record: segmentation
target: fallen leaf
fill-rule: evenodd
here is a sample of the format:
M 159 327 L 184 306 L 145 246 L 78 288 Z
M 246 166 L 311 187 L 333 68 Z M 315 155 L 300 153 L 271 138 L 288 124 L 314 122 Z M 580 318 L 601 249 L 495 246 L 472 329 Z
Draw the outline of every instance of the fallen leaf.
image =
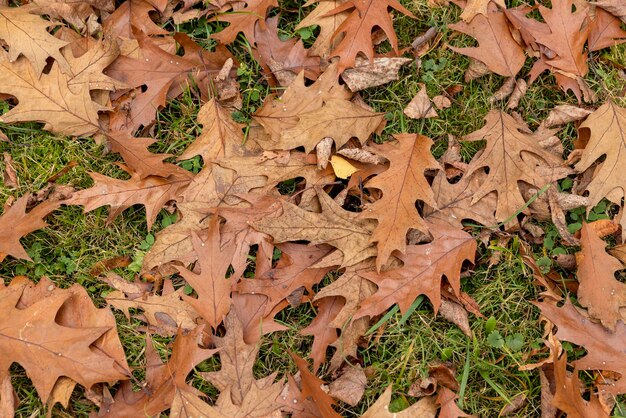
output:
M 361 366 L 357 364 L 353 366 L 349 365 L 341 375 L 341 376 L 329 384 L 329 393 L 332 397 L 348 404 L 352 406 L 356 406 L 362 398 L 367 384 L 367 378 Z
M 355 167 L 348 161 L 337 155 L 333 155 L 330 161 L 331 164 L 336 176 L 342 179 L 347 179 L 353 174 L 359 170 Z
M 352 92 L 357 92 L 368 88 L 380 86 L 399 79 L 399 72 L 402 66 L 412 61 L 410 58 L 399 58 L 377 57 L 371 62 L 358 56 L 354 67 L 347 69 L 342 73 L 341 77 Z
M 430 99 L 426 90 L 426 86 L 422 83 L 418 84 L 420 88 L 419 92 L 418 92 L 404 110 L 404 114 L 409 117 L 415 119 L 432 118 L 439 117 Z
M 587 354 L 574 362 L 574 366 L 579 370 L 604 370 L 617 372 L 620 376 L 625 376 L 626 366 L 626 356 L 624 356 L 622 342 L 626 337 L 626 325 L 621 321 L 617 323 L 614 333 L 608 330 L 599 324 L 591 322 L 589 318 L 580 313 L 568 299 L 562 307 L 557 307 L 553 302 L 538 302 L 534 303 L 541 309 L 542 315 L 552 322 L 558 329 L 555 335 L 559 340 L 571 342 L 585 348 Z M 600 385 L 600 390 L 610 394 L 619 394 L 626 393 L 626 380 L 622 377 L 613 382 Z
M 360 308 L 354 316 L 355 319 L 365 316 L 375 317 L 397 303 L 401 312 L 406 313 L 416 298 L 422 294 L 426 295 L 433 306 L 434 312 L 438 311 L 441 301 L 441 282 L 444 274 L 450 284 L 455 295 L 460 295 L 460 270 L 465 260 L 473 262 L 476 249 L 476 242 L 469 234 L 456 228 L 443 224 L 429 224 L 429 229 L 434 241 L 421 245 L 407 245 L 406 253 L 396 255 L 404 264 L 400 267 L 378 273 L 374 271 L 367 271 L 358 273 L 364 278 L 376 284 L 378 288 L 374 294 L 361 302 Z
M 373 221 L 363 220 L 357 214 L 345 210 L 340 207 L 323 191 L 316 191 L 322 208 L 322 213 L 309 212 L 283 200 L 282 205 L 282 214 L 277 217 L 263 219 L 252 224 L 253 228 L 272 236 L 275 243 L 286 242 L 296 240 L 305 240 L 313 244 L 328 244 L 338 249 L 342 255 L 342 267 L 348 267 L 375 255 L 375 250 L 370 243 L 371 232 L 373 228 Z
M 378 254 L 376 264 L 378 270 L 385 264 L 394 251 L 405 252 L 406 244 L 406 236 L 410 229 L 417 229 L 427 234 L 428 227 L 415 207 L 417 200 L 424 202 L 432 207 L 436 206 L 433 193 L 425 176 L 426 169 L 438 169 L 439 165 L 430 152 L 433 142 L 425 136 L 413 134 L 395 135 L 396 140 L 374 147 L 375 152 L 390 161 L 389 169 L 373 178 L 365 185 L 369 189 L 380 189 L 384 195 L 370 206 L 369 204 L 359 217 L 367 219 L 376 219 L 378 223 L 374 230 L 370 241 L 377 244 Z
M 183 277 L 194 289 L 199 298 L 185 296 L 184 300 L 192 306 L 207 322 L 215 330 L 230 310 L 231 302 L 230 295 L 232 286 L 240 277 L 227 277 L 227 273 L 231 263 L 234 247 L 221 248 L 219 220 L 214 216 L 209 228 L 207 241 L 201 240 L 196 233 L 192 231 L 192 242 L 194 250 L 197 255 L 200 268 L 200 274 L 180 267 L 179 272 Z
M 412 418 L 416 417 L 423 418 L 435 418 L 437 410 L 437 406 L 436 406 L 434 397 L 425 397 L 409 407 L 399 412 L 390 412 L 389 409 L 391 401 L 392 389 L 391 384 L 380 397 L 376 401 L 360 418 Z
M 440 304 L 438 313 L 444 318 L 448 321 L 456 325 L 467 337 L 472 338 L 472 333 L 471 328 L 469 324 L 469 320 L 467 311 L 459 304 L 445 299 L 441 299 L 441 304 Z
M 0 375 L 6 376 L 12 363 L 18 363 L 24 368 L 43 402 L 47 401 L 58 379 L 63 376 L 68 377 L 87 388 L 99 383 L 126 379 L 129 373 L 125 361 L 117 333 L 113 332 L 111 343 L 116 344 L 112 348 L 122 355 L 123 364 L 105 350 L 92 349 L 95 343 L 116 326 L 109 310 L 98 310 L 92 305 L 83 288 L 77 287 L 70 291 L 57 289 L 49 281 L 45 288 L 40 287 L 35 292 L 53 287 L 44 297 L 30 296 L 30 300 L 23 301 L 25 293 L 29 293 L 30 281 L 16 279 L 10 286 L 0 288 L 1 309 L 4 314 L 2 318 L 0 341 L 0 349 L 4 354 L 0 362 Z M 66 316 L 57 320 L 57 315 L 64 310 Z
M 469 22 L 478 14 L 484 15 L 488 15 L 488 8 L 492 2 L 497 5 L 503 9 L 506 9 L 506 4 L 505 6 L 504 0 L 468 0 L 466 4 L 460 17 L 463 21 Z
M 5 187 L 13 188 L 17 188 L 19 187 L 17 175 L 15 168 L 13 166 L 13 160 L 11 156 L 8 152 L 3 152 L 4 162 L 4 168 L 3 179 Z
M 63 72 L 67 72 L 70 67 L 60 51 L 68 43 L 54 37 L 48 32 L 49 28 L 57 26 L 55 23 L 48 21 L 33 13 L 34 8 L 31 4 L 18 7 L 6 7 L 0 6 L 0 37 L 8 46 L 8 62 L 16 62 L 19 56 L 23 54 L 33 67 L 33 79 L 38 79 L 47 63 L 49 57 L 53 58 Z
M 4 51 L 0 55 L 0 68 L 3 76 L 0 82 L 0 92 L 15 96 L 18 101 L 18 105 L 0 117 L 0 121 L 6 123 L 36 121 L 45 123 L 44 129 L 60 135 L 80 136 L 91 135 L 99 130 L 98 110 L 103 110 L 91 100 L 89 87 L 84 84 L 76 84 L 72 90 L 68 87 L 69 77 L 62 73 L 56 61 L 47 74 L 38 74 L 26 58 L 21 58 L 11 61 Z
M 236 38 L 239 33 L 243 33 L 248 41 L 253 45 L 257 43 L 255 35 L 255 28 L 257 24 L 263 28 L 265 25 L 265 19 L 270 9 L 274 7 L 278 7 L 278 0 L 247 0 L 245 6 L 242 8 L 219 13 L 208 21 L 226 22 L 230 24 L 225 28 L 211 36 L 223 44 L 231 44 Z
M 456 402 L 458 398 L 457 394 L 451 390 L 446 387 L 440 387 L 438 391 L 436 402 L 440 407 L 439 418 L 453 418 L 470 417 L 470 415 L 465 414 L 458 406 Z
M 526 58 L 523 49 L 511 35 L 505 15 L 502 11 L 495 11 L 476 15 L 470 23 L 460 22 L 447 26 L 454 30 L 471 36 L 478 41 L 478 47 L 464 48 L 450 47 L 453 51 L 473 58 L 483 63 L 491 71 L 505 77 L 515 77 L 523 66 Z
M 618 260 L 607 253 L 605 249 L 606 244 L 592 229 L 589 224 L 584 223 L 581 230 L 581 252 L 577 253 L 576 258 L 578 269 L 578 280 L 580 284 L 578 291 L 578 299 L 580 304 L 587 309 L 591 318 L 598 319 L 609 330 L 614 331 L 619 320 L 626 324 L 626 284 L 615 279 L 615 274 L 625 268 Z
M 311 53 L 325 59 L 329 58 L 332 51 L 337 45 L 340 39 L 334 36 L 337 30 L 345 20 L 349 14 L 348 12 L 330 13 L 343 4 L 346 0 L 326 0 L 322 1 L 316 0 L 310 0 L 301 6 L 307 7 L 317 3 L 315 9 L 304 17 L 294 29 L 299 30 L 316 25 L 319 27 L 319 33 L 310 49 Z
M 593 3 L 594 4 L 610 13 L 626 22 L 626 5 L 619 0 L 598 0 Z
M 441 110 L 449 108 L 452 104 L 451 100 L 447 97 L 443 95 L 439 95 L 434 97 L 433 96 L 432 101 L 433 103 L 437 109 Z
M 500 222 L 507 221 L 507 227 L 517 224 L 515 219 L 509 220 L 512 215 L 523 208 L 526 203 L 520 191 L 518 182 L 524 182 L 535 187 L 540 188 L 551 182 L 564 177 L 568 174 L 568 169 L 564 167 L 563 160 L 539 146 L 535 137 L 529 133 L 525 124 L 518 122 L 508 114 L 493 110 L 486 117 L 486 126 L 462 139 L 472 141 L 487 140 L 487 145 L 483 153 L 471 160 L 465 175 L 470 176 L 486 167 L 490 168 L 487 177 L 470 202 L 474 204 L 489 193 L 497 191 L 496 219 Z M 527 209 L 521 213 L 528 213 Z
M 0 262 L 4 260 L 8 254 L 13 257 L 31 261 L 31 259 L 23 247 L 20 243 L 20 239 L 24 236 L 32 232 L 47 226 L 47 223 L 43 219 L 61 205 L 60 200 L 46 200 L 26 213 L 29 195 L 25 195 L 15 201 L 0 217 L 0 234 L 3 238 L 0 241 Z
M 398 41 L 388 9 L 392 8 L 405 15 L 414 18 L 414 15 L 396 0 L 347 0 L 327 15 L 333 15 L 343 12 L 350 12 L 347 17 L 336 30 L 332 39 L 340 38 L 338 45 L 332 50 L 331 57 L 339 57 L 338 72 L 342 73 L 345 69 L 354 67 L 358 54 L 362 53 L 372 62 L 374 58 L 374 47 L 372 36 L 373 28 L 378 28 L 384 32 L 395 54 L 399 56 Z
M 302 397 L 311 399 L 314 403 L 315 407 L 320 417 L 329 418 L 340 418 L 341 416 L 332 408 L 336 403 L 331 396 L 322 389 L 324 382 L 312 373 L 309 371 L 307 362 L 293 353 L 289 353 L 291 357 L 296 364 L 300 373 L 301 381 L 301 391 Z
M 552 109 L 543 122 L 544 126 L 548 128 L 551 128 L 582 120 L 594 112 L 589 110 L 575 106 L 567 105 L 559 105 Z

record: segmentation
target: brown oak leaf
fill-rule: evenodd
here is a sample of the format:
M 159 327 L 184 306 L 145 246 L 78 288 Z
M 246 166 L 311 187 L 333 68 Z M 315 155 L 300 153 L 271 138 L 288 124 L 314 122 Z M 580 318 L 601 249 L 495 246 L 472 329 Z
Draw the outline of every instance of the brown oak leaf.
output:
M 260 145 L 266 150 L 276 149 L 274 144 L 281 140 L 283 131 L 296 127 L 300 119 L 300 115 L 318 110 L 322 107 L 324 103 L 333 99 L 348 100 L 353 96 L 344 86 L 339 84 L 338 79 L 337 64 L 331 64 L 312 85 L 306 87 L 304 72 L 300 73 L 294 81 L 279 98 L 271 95 L 266 98 L 262 107 L 253 114 L 253 118 L 264 128 L 270 136 Z
M 7 123 L 17 122 L 36 121 L 45 123 L 44 129 L 48 130 L 61 135 L 78 136 L 91 135 L 99 130 L 98 113 L 102 108 L 91 100 L 90 93 L 90 87 L 86 84 L 74 84 L 71 90 L 68 85 L 69 77 L 62 73 L 55 61 L 48 74 L 39 75 L 26 58 L 21 57 L 12 62 L 4 51 L 0 51 L 0 71 L 2 75 L 0 82 L 0 92 L 15 96 L 18 101 L 18 105 L 0 117 L 0 121 Z
M 194 289 L 198 296 L 198 299 L 185 295 L 184 300 L 192 306 L 207 322 L 215 330 L 230 310 L 231 302 L 230 296 L 231 288 L 239 277 L 226 277 L 231 263 L 234 247 L 228 246 L 221 248 L 219 221 L 218 217 L 214 217 L 209 226 L 207 241 L 201 240 L 196 233 L 192 232 L 192 242 L 200 267 L 200 274 L 180 267 L 179 272 Z
M 316 8 L 302 19 L 294 29 L 298 30 L 316 25 L 319 27 L 319 32 L 313 44 L 310 48 L 311 54 L 327 59 L 330 55 L 332 51 L 337 45 L 340 39 L 334 38 L 334 34 L 345 20 L 349 14 L 348 12 L 335 13 L 331 14 L 330 13 L 345 2 L 345 0 L 308 0 L 302 7 L 310 6 L 317 3 Z
M 604 157 L 606 159 L 595 170 L 591 182 L 584 187 L 589 191 L 589 199 L 588 210 L 594 207 L 605 197 L 617 204 L 621 204 L 621 200 L 626 194 L 626 176 L 621 174 L 626 170 L 626 161 L 622 156 L 626 149 L 626 109 L 618 106 L 610 100 L 589 116 L 579 129 L 579 136 L 583 143 L 588 141 L 579 161 L 575 167 L 579 173 L 589 169 L 600 159 Z M 622 217 L 622 238 L 626 237 L 626 228 L 624 228 L 625 217 Z
M 300 373 L 300 397 L 305 399 L 312 400 L 310 404 L 313 408 L 313 416 L 327 418 L 340 418 L 341 416 L 332 408 L 336 403 L 332 397 L 322 389 L 324 382 L 315 375 L 309 371 L 307 362 L 290 351 L 290 356 L 296 364 Z M 307 417 L 312 415 L 303 415 Z
M 373 147 L 374 151 L 390 161 L 390 166 L 388 170 L 376 176 L 365 185 L 369 189 L 374 188 L 382 191 L 382 197 L 371 205 L 367 206 L 360 217 L 367 219 L 376 219 L 378 223 L 370 241 L 377 244 L 378 253 L 376 265 L 378 270 L 385 264 L 394 251 L 405 252 L 407 234 L 411 228 L 427 233 L 428 227 L 416 208 L 416 204 L 418 200 L 426 203 L 432 207 L 437 207 L 433 192 L 425 176 L 425 171 L 431 169 L 439 169 L 439 165 L 430 152 L 433 142 L 425 136 L 413 134 L 402 134 L 394 136 L 397 140 Z
M 279 6 L 277 0 L 246 0 L 243 8 L 220 13 L 213 17 L 210 21 L 225 22 L 230 23 L 227 27 L 219 32 L 211 36 L 223 44 L 228 44 L 233 43 L 239 33 L 243 33 L 247 39 L 252 45 L 256 43 L 255 30 L 256 25 L 265 26 L 265 20 L 268 13 L 271 8 Z M 239 1 L 231 1 L 231 6 L 235 5 Z
M 332 326 L 331 323 L 337 316 L 345 303 L 340 297 L 326 297 L 317 302 L 317 314 L 309 326 L 301 330 L 302 335 L 310 335 L 314 337 L 313 343 L 311 349 L 311 357 L 313 360 L 313 373 L 317 372 L 321 364 L 325 362 L 328 347 L 338 339 L 338 329 Z
M 460 17 L 463 21 L 469 22 L 478 14 L 484 15 L 488 15 L 488 8 L 492 2 L 497 5 L 503 9 L 507 9 L 504 0 L 468 0 L 466 5 L 464 6 L 463 11 Z
M 605 249 L 606 244 L 588 224 L 584 223 L 581 232 L 581 252 L 577 253 L 576 258 L 578 269 L 578 280 L 580 284 L 578 290 L 578 299 L 580 304 L 587 309 L 590 317 L 600 320 L 603 325 L 614 332 L 618 320 L 626 324 L 626 284 L 615 279 L 615 274 L 625 268 L 621 262 L 607 253 Z
M 313 244 L 328 244 L 338 249 L 342 255 L 340 263 L 343 267 L 348 267 L 375 255 L 375 250 L 370 243 L 371 232 L 373 228 L 373 221 L 360 219 L 359 215 L 345 210 L 336 204 L 325 192 L 317 190 L 317 195 L 321 205 L 322 213 L 310 212 L 300 208 L 292 203 L 282 201 L 282 213 L 277 217 L 268 218 L 252 223 L 253 228 L 272 236 L 275 243 L 299 240 L 305 240 Z
M 115 322 L 108 309 L 98 310 L 91 303 L 84 289 L 76 287 L 71 290 L 56 289 L 50 281 L 43 281 L 44 286 L 35 287 L 27 280 L 17 280 L 7 287 L 0 287 L 0 309 L 3 313 L 0 322 L 0 351 L 4 354 L 0 359 L 0 381 L 6 376 L 12 363 L 18 363 L 25 369 L 43 403 L 48 400 L 59 378 L 68 377 L 88 389 L 97 383 L 124 380 L 129 375 L 117 333 L 108 334 L 110 330 L 115 330 Z
M 65 74 L 70 68 L 65 58 L 60 51 L 67 43 L 55 37 L 48 32 L 49 28 L 57 25 L 35 14 L 32 4 L 18 7 L 6 7 L 0 6 L 0 38 L 9 46 L 8 61 L 15 62 L 21 54 L 26 57 L 33 67 L 35 80 L 39 77 L 47 63 L 49 57 L 54 58 L 58 66 Z
M 138 204 L 144 205 L 146 209 L 146 217 L 148 229 L 152 227 L 160 210 L 167 202 L 177 199 L 182 191 L 188 186 L 191 180 L 188 175 L 175 175 L 167 177 L 151 176 L 141 179 L 139 175 L 131 174 L 130 180 L 121 180 L 105 176 L 98 173 L 89 173 L 96 184 L 90 188 L 76 192 L 67 200 L 62 203 L 70 205 L 83 205 L 86 213 L 102 206 L 111 206 L 108 218 L 109 223 L 122 212 L 133 205 Z M 130 171 L 126 166 L 120 166 L 124 169 Z
M 257 25 L 255 29 L 256 47 L 253 51 L 255 58 L 261 63 L 272 83 L 271 75 L 273 75 L 279 85 L 288 86 L 295 79 L 296 75 L 303 71 L 307 79 L 314 80 L 321 74 L 321 60 L 319 56 L 310 55 L 309 50 L 305 48 L 301 40 L 297 41 L 294 39 L 281 40 L 278 35 L 278 23 L 279 17 L 275 16 L 266 20 L 265 25 Z
M 32 232 L 47 226 L 47 223 L 43 220 L 46 216 L 58 208 L 62 203 L 58 200 L 46 200 L 27 212 L 27 206 L 30 195 L 25 195 L 20 198 L 0 216 L 0 235 L 2 238 L 0 241 L 0 263 L 9 255 L 13 257 L 28 260 L 32 260 L 20 243 L 20 239 L 24 236 Z
M 399 55 L 398 41 L 388 9 L 393 9 L 407 16 L 414 18 L 413 14 L 396 0 L 348 0 L 328 13 L 329 16 L 344 12 L 350 13 L 336 30 L 332 39 L 341 39 L 331 53 L 331 57 L 339 57 L 338 69 L 340 73 L 346 69 L 354 66 L 358 54 L 362 53 L 372 62 L 374 58 L 374 46 L 372 36 L 373 28 L 379 28 L 385 33 L 390 44 L 396 55 Z
M 201 344 L 204 327 L 202 325 L 185 335 L 180 329 L 174 341 L 171 354 L 167 362 L 163 363 L 158 353 L 154 348 L 150 336 L 146 336 L 146 367 L 145 380 L 142 384 L 143 391 L 134 391 L 132 383 L 128 380 L 123 382 L 112 399 L 105 400 L 97 414 L 97 417 L 118 418 L 149 416 L 159 416 L 161 412 L 171 408 L 178 389 L 188 387 L 186 381 L 187 376 L 197 364 L 211 357 L 217 351 L 204 348 Z
M 146 0 L 127 0 L 118 7 L 103 22 L 102 28 L 104 33 L 114 38 L 118 37 L 122 38 L 131 39 L 135 39 L 135 29 L 150 36 L 159 35 L 166 35 L 170 33 L 153 22 L 150 16 L 151 14 L 163 12 L 166 2 L 157 0 L 148 1 Z
M 392 391 L 392 387 L 390 384 L 385 391 L 367 411 L 363 414 L 361 418 L 412 418 L 416 417 L 425 418 L 435 418 L 437 412 L 437 408 L 434 397 L 425 397 L 409 407 L 399 412 L 390 412 L 389 409 L 391 401 Z
M 376 284 L 378 288 L 374 294 L 362 302 L 359 311 L 354 315 L 355 319 L 365 316 L 373 317 L 383 312 L 397 303 L 401 312 L 405 313 L 417 297 L 422 294 L 428 297 L 436 313 L 439 307 L 441 299 L 441 282 L 445 276 L 453 290 L 455 295 L 460 296 L 460 274 L 463 263 L 467 260 L 473 262 L 476 250 L 476 242 L 472 236 L 463 231 L 445 224 L 429 224 L 429 230 L 433 237 L 433 241 L 427 244 L 407 246 L 406 253 L 396 255 L 404 264 L 400 267 L 378 273 L 374 271 L 360 273 L 362 277 Z
M 486 15 L 480 14 L 475 16 L 470 23 L 461 22 L 449 25 L 449 28 L 471 36 L 479 42 L 478 47 L 466 48 L 451 47 L 452 50 L 480 61 L 486 65 L 489 70 L 504 77 L 515 77 L 523 66 L 526 58 L 523 49 L 513 37 L 509 29 L 507 19 L 502 11 L 490 11 Z
M 616 372 L 621 376 L 614 383 L 598 384 L 600 391 L 615 395 L 626 393 L 626 357 L 623 350 L 626 337 L 626 324 L 618 322 L 613 333 L 600 324 L 592 322 L 588 317 L 579 312 L 575 306 L 568 299 L 562 307 L 557 306 L 552 302 L 536 302 L 535 304 L 541 309 L 541 313 L 557 327 L 556 337 L 560 340 L 583 346 L 588 354 L 574 362 L 574 366 L 579 370 L 604 370 Z
M 499 222 L 508 221 L 511 216 L 524 207 L 525 201 L 519 187 L 519 182 L 524 182 L 537 188 L 541 188 L 550 183 L 566 176 L 569 171 L 564 165 L 561 158 L 541 147 L 538 143 L 536 137 L 530 134 L 526 125 L 504 112 L 493 110 L 485 117 L 486 123 L 484 127 L 466 136 L 462 140 L 471 141 L 486 140 L 487 144 L 485 150 L 471 161 L 465 175 L 470 176 L 488 166 L 489 173 L 470 203 L 474 204 L 493 191 L 497 192 L 496 218 Z M 509 221 L 507 227 L 516 226 L 516 219 Z
M 598 0 L 593 3 L 594 4 L 610 13 L 619 18 L 626 23 L 626 5 L 620 0 Z

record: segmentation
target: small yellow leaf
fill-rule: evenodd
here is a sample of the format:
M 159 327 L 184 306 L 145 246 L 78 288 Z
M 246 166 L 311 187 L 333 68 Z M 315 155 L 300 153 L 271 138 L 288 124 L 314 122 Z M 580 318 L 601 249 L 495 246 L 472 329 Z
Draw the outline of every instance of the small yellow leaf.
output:
M 331 158 L 330 162 L 337 177 L 342 179 L 346 179 L 350 177 L 354 172 L 358 171 L 358 169 L 345 159 L 339 156 L 335 155 Z

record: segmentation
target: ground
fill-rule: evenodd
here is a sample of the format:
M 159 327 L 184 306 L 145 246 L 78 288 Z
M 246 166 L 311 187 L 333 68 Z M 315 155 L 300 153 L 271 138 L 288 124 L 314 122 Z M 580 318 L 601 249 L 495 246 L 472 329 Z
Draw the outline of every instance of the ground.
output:
M 405 322 L 400 313 L 393 314 L 375 332 L 367 347 L 360 351 L 369 379 L 364 399 L 355 409 L 343 404 L 339 412 L 348 417 L 358 417 L 392 383 L 394 391 L 393 409 L 400 410 L 414 401 L 406 393 L 413 382 L 426 373 L 429 363 L 448 360 L 456 367 L 461 384 L 461 406 L 466 412 L 485 417 L 497 416 L 508 401 L 521 393 L 528 398 L 528 403 L 513 416 L 540 416 L 540 385 L 538 372 L 517 370 L 525 361 L 524 354 L 542 345 L 538 309 L 530 303 L 538 297 L 529 268 L 524 265 L 518 238 L 514 237 L 502 248 L 495 240 L 488 246 L 480 245 L 476 263 L 470 276 L 462 281 L 462 289 L 476 300 L 485 319 L 470 317 L 474 338 L 469 340 L 457 327 L 434 315 L 430 304 L 424 301 Z M 363 93 L 364 100 L 378 111 L 385 112 L 388 122 L 380 141 L 395 133 L 414 132 L 431 137 L 436 143 L 434 150 L 437 157 L 445 151 L 448 135 L 462 136 L 482 127 L 484 117 L 491 108 L 505 108 L 503 103 L 490 104 L 489 98 L 505 80 L 501 76 L 489 75 L 468 83 L 463 82 L 463 74 L 469 63 L 467 58 L 448 49 L 447 45 L 471 45 L 472 40 L 448 30 L 447 25 L 460 20 L 458 7 L 430 9 L 426 0 L 401 0 L 417 17 L 416 21 L 406 17 L 396 18 L 395 25 L 401 46 L 409 46 L 416 36 L 433 26 L 441 31 L 441 40 L 423 57 L 420 71 L 412 64 L 403 68 L 399 81 Z M 110 287 L 87 273 L 98 260 L 121 255 L 130 255 L 135 263 L 117 272 L 127 278 L 135 277 L 143 255 L 153 242 L 155 233 L 172 222 L 172 216 L 163 210 L 152 230 L 147 231 L 143 208 L 131 208 L 110 223 L 106 223 L 107 211 L 104 207 L 84 215 L 80 207 L 62 207 L 47 218 L 50 226 L 28 236 L 22 241 L 34 262 L 8 260 L 0 264 L 0 277 L 24 275 L 36 280 L 45 275 L 64 288 L 78 282 L 85 287 L 97 306 L 105 306 L 104 298 Z M 93 171 L 122 178 L 125 174 L 114 164 L 120 157 L 104 153 L 104 148 L 93 140 L 57 137 L 45 132 L 38 124 L 0 125 L 0 129 L 10 137 L 11 144 L 0 142 L 0 152 L 11 154 L 20 181 L 18 190 L 0 186 L 0 208 L 10 196 L 18 197 L 41 189 L 49 177 L 72 161 L 79 163 L 60 179 L 61 183 L 84 189 L 93 183 L 87 173 Z M 297 332 L 312 321 L 314 306 L 307 305 L 285 311 L 276 319 L 290 328 L 285 332 L 272 334 L 263 340 L 256 370 L 261 377 L 273 372 L 296 371 L 286 354 L 287 348 L 304 357 L 309 353 L 312 337 L 302 337 Z M 154 135 L 158 140 L 152 150 L 178 154 L 202 131 L 195 118 L 200 105 L 196 97 L 186 93 L 160 112 Z M 622 45 L 591 54 L 587 80 L 602 102 L 610 98 L 626 106 L 622 90 L 626 82 L 618 73 L 626 61 L 626 47 Z M 544 73 L 529 89 L 517 111 L 535 129 L 551 108 L 559 104 L 576 104 L 576 98 L 561 91 L 550 74 Z M 251 58 L 248 46 L 241 37 L 231 49 L 243 64 L 238 73 L 245 104 L 235 116 L 245 123 L 271 89 L 264 83 L 261 69 Z M 440 111 L 438 119 L 414 120 L 405 117 L 402 110 L 419 89 L 418 83 L 425 83 L 431 97 L 456 84 L 464 87 L 451 108 Z M 145 336 L 139 323 L 116 312 L 120 335 L 131 367 L 137 367 L 137 377 L 141 378 Z M 15 365 L 12 372 L 20 401 L 18 416 L 41 416 L 45 410 L 23 370 Z M 309 9 L 299 8 L 299 2 L 282 0 L 280 27 L 285 36 L 295 36 L 294 27 Z M 217 29 L 215 25 L 202 20 L 176 27 L 167 22 L 166 29 L 185 32 L 202 45 L 212 46 L 208 36 Z M 61 417 L 82 417 L 95 407 L 76 392 L 67 410 L 56 408 L 53 415 Z M 533 257 L 545 260 L 552 254 L 553 248 L 539 245 L 532 247 Z M 571 123 L 559 134 L 568 145 L 575 136 L 575 128 Z M 197 372 L 218 369 L 220 364 L 216 360 L 202 363 Z M 463 155 L 468 161 L 476 151 L 476 144 L 463 144 Z M 487 336 L 495 329 L 511 344 L 502 345 Z M 168 339 L 155 337 L 157 348 L 165 358 Z M 489 259 L 495 250 L 502 253 L 499 264 L 489 267 Z M 187 169 L 198 170 L 200 160 L 180 162 Z M 202 388 L 209 394 L 217 392 L 206 382 Z M 626 416 L 625 403 L 615 411 Z M 600 214 L 612 209 L 605 205 L 596 211 Z M 580 211 L 567 218 L 574 224 Z M 0 103 L 0 113 L 8 110 L 7 104 Z M 530 59 L 521 74 L 528 74 Z M 513 0 L 506 5 L 514 6 L 522 2 Z M 551 225 L 543 225 L 549 233 L 554 230 Z M 472 231 L 476 237 L 481 232 L 478 228 Z M 566 248 L 567 252 L 574 253 L 577 248 Z M 575 348 L 567 346 L 575 356 Z M 328 377 L 322 368 L 321 377 Z

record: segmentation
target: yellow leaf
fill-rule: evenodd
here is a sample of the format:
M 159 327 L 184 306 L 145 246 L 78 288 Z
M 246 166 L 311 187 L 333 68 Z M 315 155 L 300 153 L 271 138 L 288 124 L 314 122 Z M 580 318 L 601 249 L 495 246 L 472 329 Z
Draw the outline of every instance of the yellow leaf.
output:
M 337 177 L 344 179 L 348 178 L 355 172 L 359 170 L 345 159 L 339 156 L 335 155 L 331 158 L 330 162 Z

